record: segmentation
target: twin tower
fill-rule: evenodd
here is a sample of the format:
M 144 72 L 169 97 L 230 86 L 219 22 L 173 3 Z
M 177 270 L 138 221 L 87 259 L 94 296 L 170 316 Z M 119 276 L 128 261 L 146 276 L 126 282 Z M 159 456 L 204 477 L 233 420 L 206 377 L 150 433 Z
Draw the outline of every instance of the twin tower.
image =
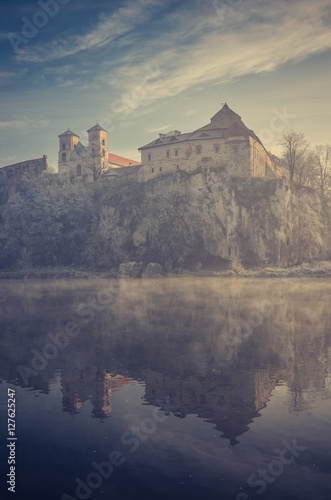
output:
M 100 175 L 109 165 L 109 151 L 107 145 L 107 134 L 109 133 L 98 124 L 88 130 L 88 146 L 84 146 L 79 140 L 79 136 L 69 129 L 65 132 L 59 135 L 58 172 L 63 177 L 72 180 L 80 179 L 86 182 L 91 182 L 97 180 Z

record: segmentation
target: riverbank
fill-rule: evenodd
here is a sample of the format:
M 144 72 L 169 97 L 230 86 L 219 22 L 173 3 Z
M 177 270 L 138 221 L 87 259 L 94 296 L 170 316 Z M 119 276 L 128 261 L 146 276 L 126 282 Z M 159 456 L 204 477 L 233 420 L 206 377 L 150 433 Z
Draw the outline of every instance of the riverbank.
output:
M 244 269 L 242 266 L 234 266 L 230 269 L 224 269 L 220 270 L 210 269 L 188 270 L 178 269 L 168 273 L 165 273 L 165 277 L 226 277 L 243 278 L 247 277 L 252 278 L 294 278 L 303 277 L 324 278 L 331 277 L 331 261 L 322 261 L 320 262 L 311 262 L 287 268 L 273 267 Z M 29 269 L 18 269 L 0 270 L 0 279 L 6 280 L 19 279 L 87 279 L 114 279 L 119 277 L 117 270 L 113 269 L 105 271 L 97 271 L 89 269 L 66 267 L 38 267 Z M 121 278 L 126 278 L 122 274 Z

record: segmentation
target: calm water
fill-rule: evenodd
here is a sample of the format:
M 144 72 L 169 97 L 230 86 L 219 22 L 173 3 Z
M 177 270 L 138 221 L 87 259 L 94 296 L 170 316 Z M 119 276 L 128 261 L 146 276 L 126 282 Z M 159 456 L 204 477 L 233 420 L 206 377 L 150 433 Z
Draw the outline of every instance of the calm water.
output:
M 1 319 L 0 388 L 1 420 L 1 498 L 44 500 L 62 499 L 169 500 L 327 499 L 331 498 L 330 362 L 331 354 L 330 315 L 331 282 L 306 280 L 243 280 L 210 278 L 198 279 L 177 279 L 121 282 L 106 290 L 108 281 L 0 282 Z M 7 395 L 8 387 L 16 390 L 16 496 L 7 491 Z

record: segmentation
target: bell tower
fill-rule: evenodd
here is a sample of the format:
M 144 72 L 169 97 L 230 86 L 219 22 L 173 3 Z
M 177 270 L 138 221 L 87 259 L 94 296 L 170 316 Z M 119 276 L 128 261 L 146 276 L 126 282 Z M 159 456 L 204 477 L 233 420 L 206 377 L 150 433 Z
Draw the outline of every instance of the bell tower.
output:
M 107 144 L 107 134 L 109 133 L 98 124 L 95 125 L 95 126 L 88 130 L 89 142 L 89 151 L 92 156 L 100 161 L 102 169 L 107 166 L 108 160 L 108 156 L 109 152 Z
M 67 171 L 70 163 L 70 153 L 74 150 L 76 145 L 77 145 L 80 137 L 68 129 L 67 131 L 59 135 L 59 142 L 58 165 L 58 169 L 59 173 L 63 173 Z

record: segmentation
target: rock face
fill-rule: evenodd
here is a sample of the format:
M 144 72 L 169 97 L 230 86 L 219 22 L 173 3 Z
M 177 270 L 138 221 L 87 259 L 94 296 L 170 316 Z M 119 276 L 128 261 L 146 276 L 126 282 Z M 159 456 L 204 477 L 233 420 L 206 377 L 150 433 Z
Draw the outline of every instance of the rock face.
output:
M 143 262 L 128 262 L 126 263 L 121 263 L 118 270 L 118 276 L 121 278 L 136 278 L 140 277 L 143 266 Z
M 242 260 L 243 263 L 251 265 L 287 265 L 296 264 L 308 259 L 327 258 L 330 250 L 330 209 L 324 205 L 315 190 L 297 185 L 289 186 L 284 178 L 267 180 L 260 178 L 251 179 L 222 177 L 222 172 L 213 172 L 206 175 L 200 172 L 190 174 L 181 172 L 172 174 L 135 186 L 131 202 L 126 198 L 125 207 L 121 202 L 116 206 L 122 226 L 128 229 L 119 245 L 133 261 L 155 262 L 165 267 L 170 261 L 173 267 L 191 267 L 203 265 L 206 261 L 211 260 L 217 265 L 225 261 Z
M 7 202 L 0 207 L 0 267 L 44 266 L 71 265 L 114 270 L 124 277 L 139 277 L 145 268 L 145 275 L 182 270 L 219 270 L 230 265 L 234 273 L 241 262 L 247 266 L 287 265 L 298 264 L 308 259 L 329 258 L 331 245 L 330 230 L 330 208 L 314 190 L 293 184 L 289 185 L 282 179 L 230 177 L 221 169 L 208 173 L 175 171 L 140 184 L 134 173 L 116 177 L 104 183 L 79 183 L 68 185 L 44 176 L 32 183 L 26 183 L 20 191 L 13 191 Z M 161 266 L 160 268 L 146 267 L 150 263 Z
M 149 263 L 142 274 L 142 278 L 159 278 L 164 276 L 164 271 L 162 266 L 156 263 Z

